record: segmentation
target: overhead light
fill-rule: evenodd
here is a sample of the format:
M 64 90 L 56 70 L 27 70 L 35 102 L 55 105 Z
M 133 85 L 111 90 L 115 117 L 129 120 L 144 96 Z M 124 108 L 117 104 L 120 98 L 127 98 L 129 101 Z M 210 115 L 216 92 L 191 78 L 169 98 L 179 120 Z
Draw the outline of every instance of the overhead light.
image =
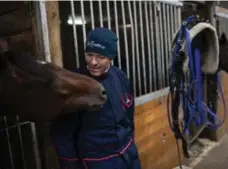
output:
M 84 23 L 81 17 L 75 17 L 74 22 L 73 24 L 73 19 L 71 15 L 70 17 L 69 15 L 67 23 L 70 25 L 76 24 L 74 25 L 81 25 L 86 24 L 86 22 L 84 19 Z

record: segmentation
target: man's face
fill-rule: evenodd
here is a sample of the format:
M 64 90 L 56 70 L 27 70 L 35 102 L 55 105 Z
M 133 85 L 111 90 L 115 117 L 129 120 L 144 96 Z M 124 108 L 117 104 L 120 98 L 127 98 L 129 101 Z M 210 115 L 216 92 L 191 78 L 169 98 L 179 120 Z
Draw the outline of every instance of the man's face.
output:
M 111 63 L 111 59 L 108 58 L 99 54 L 91 52 L 86 52 L 85 54 L 85 58 L 87 65 L 88 71 L 89 71 L 91 75 L 96 77 L 100 76 L 107 70 Z

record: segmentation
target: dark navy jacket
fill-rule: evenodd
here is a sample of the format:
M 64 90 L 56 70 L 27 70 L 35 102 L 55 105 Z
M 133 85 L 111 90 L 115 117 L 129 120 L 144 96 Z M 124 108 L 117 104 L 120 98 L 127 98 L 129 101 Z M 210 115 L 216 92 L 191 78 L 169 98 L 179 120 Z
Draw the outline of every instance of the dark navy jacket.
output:
M 111 66 L 107 73 L 102 77 L 96 80 L 103 84 L 106 89 L 108 96 L 108 100 L 100 112 L 89 113 L 85 112 L 81 113 L 77 113 L 70 115 L 64 119 L 60 118 L 53 123 L 51 133 L 53 142 L 56 148 L 56 150 L 60 158 L 65 159 L 73 159 L 79 158 L 87 160 L 92 159 L 100 159 L 119 154 L 124 154 L 124 151 L 128 149 L 133 143 L 134 127 L 133 116 L 134 118 L 134 97 L 131 83 L 123 72 L 114 66 Z M 77 69 L 76 72 L 90 76 L 89 75 L 86 69 Z M 134 151 L 136 154 L 137 152 L 136 147 Z

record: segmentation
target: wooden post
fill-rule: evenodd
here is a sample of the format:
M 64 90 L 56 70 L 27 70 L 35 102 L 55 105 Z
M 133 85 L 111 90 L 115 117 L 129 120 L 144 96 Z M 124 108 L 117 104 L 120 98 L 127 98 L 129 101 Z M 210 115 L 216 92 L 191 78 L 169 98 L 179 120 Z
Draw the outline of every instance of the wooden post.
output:
M 62 67 L 63 65 L 62 56 L 61 37 L 60 24 L 59 9 L 59 5 L 58 1 L 46 1 L 46 5 L 47 17 L 48 25 L 49 41 L 50 45 L 51 59 L 53 63 L 57 65 Z

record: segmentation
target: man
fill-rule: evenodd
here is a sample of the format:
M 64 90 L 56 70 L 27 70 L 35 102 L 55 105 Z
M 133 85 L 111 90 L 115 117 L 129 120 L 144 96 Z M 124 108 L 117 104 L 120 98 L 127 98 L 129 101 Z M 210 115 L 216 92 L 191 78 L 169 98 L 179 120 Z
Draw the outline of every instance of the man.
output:
M 128 79 L 122 71 L 111 65 L 111 62 L 117 54 L 117 37 L 113 32 L 105 28 L 96 28 L 89 33 L 86 40 L 85 59 L 87 65 L 86 68 L 77 69 L 76 71 L 94 78 L 104 85 L 107 91 L 108 99 L 106 103 L 99 112 L 82 112 L 70 117 L 60 118 L 53 123 L 51 133 L 52 139 L 59 157 L 61 166 L 62 168 L 97 169 L 141 169 L 137 148 L 134 142 L 134 100 L 132 88 Z

